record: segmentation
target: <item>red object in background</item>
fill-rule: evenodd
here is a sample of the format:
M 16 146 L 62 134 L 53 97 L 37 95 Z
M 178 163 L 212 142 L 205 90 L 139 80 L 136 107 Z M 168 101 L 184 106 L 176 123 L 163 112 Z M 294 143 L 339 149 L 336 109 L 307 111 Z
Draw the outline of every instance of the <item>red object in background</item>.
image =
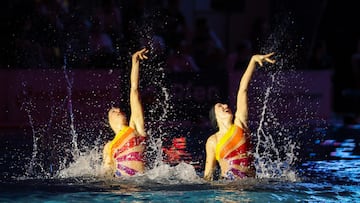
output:
M 164 160 L 164 162 L 170 164 L 170 165 L 174 165 L 179 163 L 181 162 L 190 163 L 192 159 L 191 154 L 187 151 L 186 146 L 186 138 L 184 137 L 177 137 L 179 138 L 174 138 L 173 137 L 171 146 L 167 147 L 163 147 L 162 149 L 165 155 Z

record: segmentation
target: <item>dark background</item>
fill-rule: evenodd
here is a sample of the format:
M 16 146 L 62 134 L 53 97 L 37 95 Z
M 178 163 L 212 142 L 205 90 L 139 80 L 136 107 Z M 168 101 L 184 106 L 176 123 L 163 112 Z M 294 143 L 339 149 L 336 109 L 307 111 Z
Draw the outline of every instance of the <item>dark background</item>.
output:
M 251 2 L 243 0 L 239 1 L 221 1 L 213 0 L 206 2 L 210 8 L 206 11 L 196 10 L 193 4 L 186 1 L 180 2 L 181 7 L 185 20 L 189 19 L 193 22 L 186 22 L 189 28 L 194 24 L 195 16 L 213 14 L 220 18 L 226 16 L 240 15 L 247 12 L 255 14 L 244 23 L 247 27 L 239 31 L 234 28 L 230 21 L 234 21 L 234 17 L 230 18 L 225 18 L 221 21 L 217 21 L 210 18 L 213 27 L 220 27 L 215 23 L 221 23 L 230 28 L 215 31 L 221 36 L 225 49 L 224 54 L 232 53 L 235 42 L 231 32 L 235 30 L 242 38 L 246 37 L 251 38 L 255 37 L 251 32 L 251 26 L 257 20 L 256 16 L 260 16 L 270 23 L 271 30 L 281 23 L 281 19 L 289 18 L 294 22 L 287 30 L 303 48 L 297 55 L 298 59 L 296 69 L 319 69 L 310 65 L 310 59 L 318 41 L 323 40 L 327 47 L 328 55 L 332 58 L 334 71 L 333 82 L 333 108 L 334 112 L 344 113 L 359 109 L 350 103 L 346 103 L 350 100 L 344 96 L 343 89 L 358 89 L 356 83 L 359 75 L 354 75 L 351 69 L 351 55 L 357 52 L 357 43 L 360 33 L 358 23 L 359 13 L 355 2 L 343 2 L 334 0 L 304 1 L 290 1 L 278 0 L 258 1 L 256 7 L 251 6 Z M 1 58 L 0 65 L 2 69 L 31 68 L 60 68 L 64 62 L 62 56 L 66 51 L 66 44 L 70 39 L 69 35 L 75 38 L 78 33 L 70 28 L 65 29 L 63 33 L 59 29 L 54 34 L 50 28 L 42 25 L 41 17 L 34 17 L 35 1 L 25 0 L 27 1 L 8 1 L 2 2 L 1 35 Z M 124 57 L 139 45 L 139 34 L 126 34 L 128 21 L 136 20 L 141 24 L 156 27 L 163 22 L 161 16 L 140 18 L 142 11 L 134 9 L 137 5 L 143 5 L 144 11 L 151 14 L 166 7 L 169 2 L 160 0 L 136 1 L 132 2 L 117 0 L 115 5 L 120 9 L 123 16 L 123 29 L 125 37 L 117 54 L 120 59 L 112 63 L 107 60 L 101 60 L 101 57 L 87 64 L 70 64 L 74 68 L 95 67 L 124 66 Z M 61 56 L 51 61 L 46 65 L 26 62 L 23 51 L 17 51 L 18 46 L 16 40 L 24 36 L 37 41 L 40 45 L 59 47 Z M 64 23 L 76 23 L 77 18 L 92 18 L 94 8 L 101 7 L 102 1 L 66 1 L 72 17 L 70 20 L 58 14 L 60 18 L 65 18 Z M 25 22 L 39 20 L 34 24 L 39 25 L 39 31 L 35 25 L 27 34 L 24 30 Z M 38 1 L 48 4 L 55 3 L 51 1 Z M 260 11 L 266 11 L 266 14 L 256 13 Z M 190 18 L 185 14 L 193 14 Z M 155 27 L 152 32 L 157 32 Z

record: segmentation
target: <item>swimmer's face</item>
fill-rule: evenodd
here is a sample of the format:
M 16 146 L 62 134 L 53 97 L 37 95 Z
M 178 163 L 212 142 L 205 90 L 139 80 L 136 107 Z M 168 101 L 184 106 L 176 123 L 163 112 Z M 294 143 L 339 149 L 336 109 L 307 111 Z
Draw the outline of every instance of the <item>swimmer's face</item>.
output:
M 116 128 L 118 126 L 122 126 L 127 124 L 127 121 L 126 114 L 119 108 L 112 107 L 109 111 L 108 114 L 109 123 L 112 129 Z
M 231 109 L 229 108 L 227 104 L 218 103 L 216 104 L 215 105 L 215 114 L 217 119 L 227 119 L 231 118 L 231 120 L 233 115 Z

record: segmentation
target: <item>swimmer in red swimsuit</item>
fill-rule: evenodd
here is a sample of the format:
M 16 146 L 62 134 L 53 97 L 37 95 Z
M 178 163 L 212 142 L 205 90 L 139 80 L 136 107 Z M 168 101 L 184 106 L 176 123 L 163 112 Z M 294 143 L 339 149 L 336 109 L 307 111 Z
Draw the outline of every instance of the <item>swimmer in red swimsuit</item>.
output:
M 240 179 L 246 177 L 255 177 L 255 172 L 249 152 L 249 141 L 246 137 L 249 135 L 247 122 L 248 120 L 248 114 L 247 91 L 250 80 L 256 67 L 257 62 L 261 67 L 264 62 L 275 63 L 275 61 L 270 58 L 274 53 L 264 55 L 253 55 L 248 65 L 248 66 L 241 79 L 237 96 L 237 102 L 236 107 L 235 118 L 233 121 L 233 113 L 227 104 L 218 103 L 211 109 L 209 114 L 212 123 L 214 127 L 218 128 L 217 132 L 209 137 L 206 143 L 206 159 L 204 175 L 204 179 L 209 180 L 213 180 L 213 174 L 217 161 L 221 169 L 221 177 L 227 179 Z
M 119 108 L 111 108 L 108 113 L 109 124 L 115 134 L 115 138 L 106 144 L 103 151 L 103 157 L 102 172 L 107 176 L 129 177 L 139 173 L 144 173 L 144 163 L 143 156 L 145 145 L 146 134 L 144 126 L 144 121 L 143 108 L 140 99 L 138 87 L 139 87 L 139 66 L 140 60 L 148 59 L 145 54 L 149 51 L 145 49 L 138 51 L 132 55 L 131 83 L 130 94 L 130 105 L 131 113 L 129 121 L 127 123 L 127 118 L 124 112 Z

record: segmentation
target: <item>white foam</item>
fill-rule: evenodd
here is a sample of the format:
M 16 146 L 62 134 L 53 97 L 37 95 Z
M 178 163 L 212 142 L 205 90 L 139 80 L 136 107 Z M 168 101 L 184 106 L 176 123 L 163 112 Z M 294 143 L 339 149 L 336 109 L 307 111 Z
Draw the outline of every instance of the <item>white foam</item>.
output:
M 56 175 L 54 176 L 61 178 L 85 177 L 93 177 L 100 176 L 101 172 L 101 162 L 100 162 L 102 154 L 97 148 L 95 148 L 79 155 L 73 162 L 69 164 L 69 166 L 63 169 L 60 169 Z
M 145 173 L 146 177 L 150 179 L 151 180 L 153 180 L 176 183 L 180 182 L 182 183 L 186 182 L 188 183 L 192 183 L 196 182 L 197 183 L 201 180 L 199 176 L 197 176 L 196 172 L 193 166 L 192 165 L 182 162 L 177 165 L 173 167 L 170 166 L 166 164 L 163 164 L 153 169 L 152 169 Z

